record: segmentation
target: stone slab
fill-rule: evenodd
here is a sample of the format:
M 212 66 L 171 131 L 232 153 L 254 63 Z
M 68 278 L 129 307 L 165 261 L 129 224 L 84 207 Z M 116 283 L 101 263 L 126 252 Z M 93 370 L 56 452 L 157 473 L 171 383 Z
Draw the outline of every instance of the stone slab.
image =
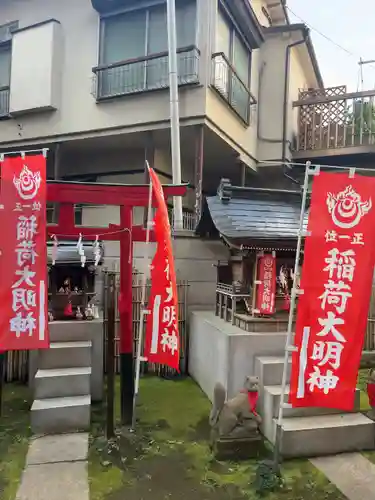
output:
M 71 434 L 68 434 L 45 436 L 32 440 L 30 443 L 27 459 L 27 465 L 33 465 L 53 463 L 69 462 L 82 461 L 87 460 L 88 450 L 88 433 L 75 433 Z
M 350 500 L 354 500 L 375 499 L 375 465 L 372 463 L 360 453 L 351 453 L 328 457 L 322 457 L 311 459 L 312 464 L 325 474 L 330 481 L 335 484 L 338 489 Z
M 31 465 L 27 467 L 23 473 L 21 484 L 17 493 L 16 500 L 89 500 L 89 492 L 87 466 L 87 462 L 75 462 L 73 463 L 62 463 L 39 465 Z
M 235 439 L 225 438 L 220 438 L 214 442 L 212 447 L 216 460 L 247 460 L 251 458 L 258 458 L 264 451 L 264 446 L 262 436 L 256 436 L 252 438 Z

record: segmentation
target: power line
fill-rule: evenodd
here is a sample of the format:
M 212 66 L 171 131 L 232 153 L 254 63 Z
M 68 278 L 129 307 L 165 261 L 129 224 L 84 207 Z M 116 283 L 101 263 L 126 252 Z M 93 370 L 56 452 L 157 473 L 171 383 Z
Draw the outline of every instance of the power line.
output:
M 318 29 L 313 26 L 297 14 L 288 6 L 286 6 L 286 7 L 290 13 L 307 26 L 321 36 L 351 57 L 355 57 L 357 61 L 361 61 L 361 57 L 360 57 L 348 49 L 344 47 L 322 32 Z M 368 62 L 368 66 L 375 70 L 375 66 L 369 63 Z

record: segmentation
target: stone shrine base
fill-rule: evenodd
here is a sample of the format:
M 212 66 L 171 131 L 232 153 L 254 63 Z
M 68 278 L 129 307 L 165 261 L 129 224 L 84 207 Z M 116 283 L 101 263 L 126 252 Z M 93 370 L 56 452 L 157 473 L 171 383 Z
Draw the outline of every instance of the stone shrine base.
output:
M 258 458 L 264 455 L 264 444 L 261 435 L 259 435 L 249 438 L 237 438 L 233 439 L 229 438 L 221 438 L 212 443 L 212 450 L 216 459 L 220 461 L 225 460 L 245 460 L 253 458 Z

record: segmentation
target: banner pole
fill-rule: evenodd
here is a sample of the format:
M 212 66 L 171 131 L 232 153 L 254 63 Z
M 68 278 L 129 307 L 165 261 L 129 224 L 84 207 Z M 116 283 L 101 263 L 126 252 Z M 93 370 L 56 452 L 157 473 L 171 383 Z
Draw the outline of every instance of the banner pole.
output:
M 289 355 L 293 348 L 292 344 L 293 328 L 293 319 L 297 293 L 296 289 L 302 242 L 307 195 L 310 169 L 311 167 L 311 163 L 309 160 L 306 164 L 303 188 L 299 226 L 293 280 L 287 330 L 287 334 L 284 357 L 284 362 L 281 389 L 280 403 L 276 428 L 275 444 L 274 449 L 274 463 L 277 468 L 279 464 L 281 452 L 282 436 L 283 412 L 285 405 L 285 397 L 287 385 L 287 374 L 289 358 Z
M 140 324 L 136 356 L 134 393 L 133 400 L 132 425 L 132 430 L 135 430 L 136 422 L 136 408 L 139 390 L 139 386 L 142 349 L 145 317 L 149 312 L 145 310 L 146 304 L 146 296 L 147 276 L 146 274 L 149 268 L 149 254 L 150 232 L 152 221 L 151 213 L 152 211 L 152 199 L 153 189 L 151 176 L 150 175 L 149 188 L 149 193 L 147 215 L 146 240 L 144 259 L 145 264 L 142 278 L 141 299 Z M 147 168 L 150 169 L 148 161 L 146 162 Z

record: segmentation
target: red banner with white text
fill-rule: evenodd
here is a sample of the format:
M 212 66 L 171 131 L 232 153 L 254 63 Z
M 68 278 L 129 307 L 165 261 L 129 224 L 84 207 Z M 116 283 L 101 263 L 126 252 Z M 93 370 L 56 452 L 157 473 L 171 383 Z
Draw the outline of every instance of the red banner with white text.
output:
M 146 323 L 145 345 L 144 356 L 152 363 L 166 365 L 179 371 L 180 345 L 178 323 L 178 303 L 176 277 L 173 257 L 170 226 L 167 208 L 161 184 L 155 172 L 149 168 L 150 177 L 153 188 L 153 193 L 157 208 L 154 220 L 154 228 L 157 245 L 156 251 L 151 268 L 151 292 Z
M 297 351 L 292 353 L 292 366 L 290 402 L 294 407 L 308 406 L 334 408 L 345 410 L 353 410 L 357 377 L 367 323 L 373 276 L 375 236 L 375 178 L 356 176 L 350 179 L 347 173 L 338 174 L 322 172 L 314 178 L 300 289 L 303 293 L 298 300 L 295 340 Z
M 265 254 L 258 259 L 258 276 L 257 281 L 261 282 L 257 285 L 256 302 L 256 309 L 258 314 L 265 315 L 271 315 L 275 313 L 275 304 L 276 282 L 276 257 L 272 254 Z
M 1 306 L 0 323 L 0 349 L 5 350 L 32 350 L 49 347 L 48 322 L 47 261 L 46 230 L 46 160 L 43 155 L 25 157 L 6 157 L 1 166 L 1 202 L 3 208 L 0 212 L 1 229 L 0 244 L 0 302 Z

